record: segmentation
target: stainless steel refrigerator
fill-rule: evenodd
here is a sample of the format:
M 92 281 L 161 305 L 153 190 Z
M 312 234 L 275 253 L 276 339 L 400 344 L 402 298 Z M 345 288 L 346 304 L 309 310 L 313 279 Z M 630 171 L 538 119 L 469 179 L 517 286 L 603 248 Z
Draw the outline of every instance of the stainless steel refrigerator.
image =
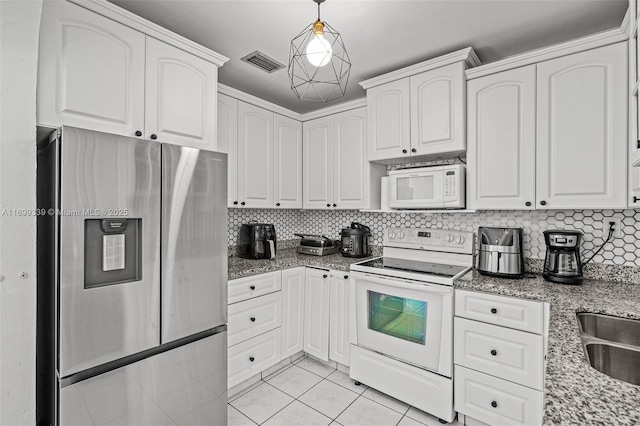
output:
M 226 425 L 227 353 L 226 344 L 227 297 L 226 154 L 73 128 L 65 127 L 53 133 L 50 142 L 38 149 L 38 320 L 37 343 L 37 424 L 82 425 L 116 424 L 121 425 Z

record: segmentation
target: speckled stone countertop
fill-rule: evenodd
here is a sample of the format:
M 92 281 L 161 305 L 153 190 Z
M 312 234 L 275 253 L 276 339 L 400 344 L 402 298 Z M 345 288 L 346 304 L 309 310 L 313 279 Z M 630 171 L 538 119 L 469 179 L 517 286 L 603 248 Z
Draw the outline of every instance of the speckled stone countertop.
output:
M 370 256 L 362 258 L 351 258 L 342 256 L 340 253 L 324 256 L 315 256 L 298 254 L 295 248 L 286 248 L 278 251 L 275 259 L 271 260 L 265 259 L 245 259 L 234 256 L 228 257 L 228 279 L 231 280 L 278 270 L 287 269 L 302 266 L 307 266 L 324 268 L 345 271 L 349 271 L 350 265 L 361 261 L 375 257 L 376 256 Z
M 636 319 L 640 319 L 640 285 L 587 279 L 581 286 L 560 285 L 547 282 L 540 276 L 515 280 L 486 277 L 472 271 L 456 283 L 456 288 L 497 294 L 547 302 L 551 305 L 545 386 L 545 425 L 640 425 L 640 387 L 612 378 L 592 368 L 585 360 L 575 312 L 592 312 Z

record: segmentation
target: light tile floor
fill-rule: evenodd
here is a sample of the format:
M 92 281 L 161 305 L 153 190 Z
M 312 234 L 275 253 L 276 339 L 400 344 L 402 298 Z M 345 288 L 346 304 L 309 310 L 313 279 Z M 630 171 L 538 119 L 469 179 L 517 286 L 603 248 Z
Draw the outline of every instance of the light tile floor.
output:
M 241 393 L 230 398 L 228 406 L 228 426 L 251 426 L 255 425 L 276 426 L 281 425 L 330 426 L 422 426 L 441 426 L 438 419 L 413 407 L 364 385 L 356 386 L 347 374 L 318 362 L 310 358 L 303 358 L 266 377 Z M 463 424 L 454 421 L 451 426 L 460 426 Z

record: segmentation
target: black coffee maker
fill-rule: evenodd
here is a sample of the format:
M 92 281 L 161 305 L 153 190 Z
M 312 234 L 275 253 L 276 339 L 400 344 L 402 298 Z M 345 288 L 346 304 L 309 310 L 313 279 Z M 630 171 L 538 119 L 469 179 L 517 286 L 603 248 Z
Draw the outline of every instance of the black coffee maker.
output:
M 580 256 L 580 243 L 583 234 L 579 231 L 559 230 L 548 230 L 543 232 L 547 248 L 544 265 L 543 278 L 548 281 L 557 283 L 578 285 L 584 280 L 582 273 L 582 264 Z

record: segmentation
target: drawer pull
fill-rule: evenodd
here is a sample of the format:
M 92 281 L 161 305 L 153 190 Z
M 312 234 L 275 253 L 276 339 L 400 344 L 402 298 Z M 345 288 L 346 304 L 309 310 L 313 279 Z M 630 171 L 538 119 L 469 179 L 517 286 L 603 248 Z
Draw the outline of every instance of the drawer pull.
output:
M 494 349 L 493 348 L 490 352 L 492 356 L 496 356 L 497 355 L 497 351 Z
M 493 314 L 497 314 L 497 312 L 498 312 L 496 308 L 491 308 L 490 312 Z
M 250 320 L 251 322 L 255 322 L 256 320 L 256 318 L 255 317 L 251 317 Z
M 349 278 L 348 275 L 344 275 L 344 278 L 345 280 Z
M 254 362 L 255 358 L 253 357 L 249 357 L 250 362 Z
M 323 278 L 325 278 L 325 279 L 329 276 L 325 274 L 324 276 L 323 274 Z
M 492 401 L 491 404 L 491 405 L 493 408 L 497 408 L 498 404 L 496 401 Z
M 250 285 L 250 290 L 253 290 L 251 291 L 255 290 L 255 286 L 253 284 L 251 287 Z

